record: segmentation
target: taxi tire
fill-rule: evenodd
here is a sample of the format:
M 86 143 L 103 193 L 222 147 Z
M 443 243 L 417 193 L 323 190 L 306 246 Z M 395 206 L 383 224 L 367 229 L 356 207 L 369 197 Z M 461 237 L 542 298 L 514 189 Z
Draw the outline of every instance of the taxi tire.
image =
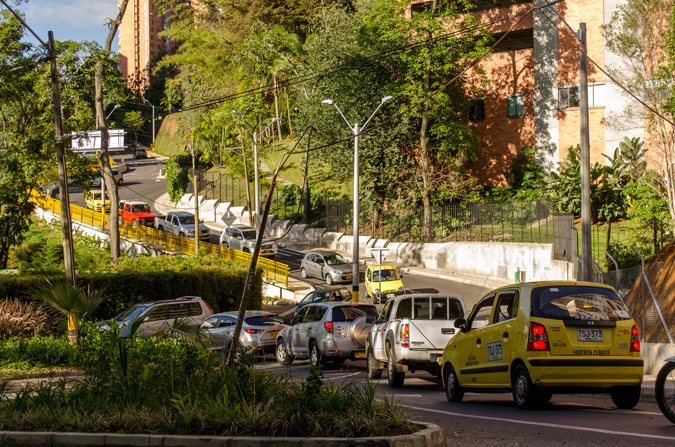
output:
M 309 349 L 309 360 L 310 366 L 318 367 L 322 364 L 323 360 L 317 344 L 315 341 L 311 341 Z
M 641 397 L 641 384 L 636 386 L 620 387 L 616 387 L 610 391 L 610 393 L 612 400 L 617 407 L 621 409 L 631 409 L 635 407 L 639 402 Z
M 460 385 L 455 371 L 452 365 L 449 364 L 445 372 L 445 378 L 444 385 L 447 400 L 450 402 L 461 402 L 464 396 L 464 389 Z
M 367 379 L 377 379 L 381 378 L 382 373 L 382 369 L 378 369 L 373 367 L 374 357 L 372 350 L 370 347 L 367 351 L 367 359 L 366 357 L 367 365 Z
M 275 355 L 276 361 L 280 364 L 285 365 L 289 365 L 294 361 L 294 357 L 289 354 L 286 348 L 284 340 L 280 339 L 277 343 L 275 351 Z
M 512 384 L 512 392 L 514 401 L 520 409 L 530 409 L 540 402 L 536 388 L 532 382 L 527 368 L 523 365 L 519 365 L 514 369 Z
M 394 350 L 388 345 L 387 353 L 388 355 L 387 369 L 388 373 L 388 383 L 389 387 L 394 388 L 399 388 L 403 387 L 405 379 L 405 372 L 400 372 L 396 371 L 396 365 L 397 365 L 395 357 Z

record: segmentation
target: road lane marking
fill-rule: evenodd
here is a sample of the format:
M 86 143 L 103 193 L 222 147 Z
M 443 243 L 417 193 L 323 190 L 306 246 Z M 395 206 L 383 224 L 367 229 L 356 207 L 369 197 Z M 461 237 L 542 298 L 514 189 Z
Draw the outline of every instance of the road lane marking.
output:
M 667 436 L 637 433 L 625 432 L 595 428 L 591 428 L 541 422 L 535 422 L 504 418 L 476 415 L 440 410 L 431 409 L 399 404 L 403 407 L 415 410 L 435 413 L 452 416 L 470 418 L 483 420 L 503 422 L 516 424 L 529 425 L 540 427 L 558 428 L 573 431 L 594 432 L 592 433 L 628 436 L 654 439 L 675 440 L 675 436 Z
M 327 378 L 332 380 L 344 378 L 353 377 L 353 376 L 361 374 L 361 372 L 357 372 L 349 374 L 338 376 L 326 376 L 326 371 L 324 371 L 324 375 Z

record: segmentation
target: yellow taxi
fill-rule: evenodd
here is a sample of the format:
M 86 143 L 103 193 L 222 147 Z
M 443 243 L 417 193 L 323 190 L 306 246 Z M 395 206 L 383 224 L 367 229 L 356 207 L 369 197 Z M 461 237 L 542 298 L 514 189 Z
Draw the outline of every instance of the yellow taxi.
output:
M 90 191 L 92 190 L 86 192 L 84 196 L 86 202 L 87 208 L 97 211 L 101 211 L 102 204 L 101 195 L 102 197 L 101 191 Z M 106 212 L 110 212 L 110 200 L 106 193 L 103 203 Z
M 458 319 L 454 325 L 461 330 L 446 344 L 440 363 L 447 399 L 451 402 L 461 402 L 465 392 L 511 392 L 518 408 L 530 408 L 547 401 L 556 393 L 597 392 L 609 393 L 615 405 L 623 409 L 631 409 L 639 402 L 643 377 L 643 365 L 638 334 L 635 324 L 621 299 L 613 288 L 602 284 L 578 282 L 529 282 L 503 287 L 489 293 L 477 302 L 466 320 Z
M 402 281 L 402 276 L 398 274 L 396 268 L 388 264 L 382 264 L 381 266 L 377 265 L 368 265 L 366 269 L 365 280 L 365 285 L 367 296 L 373 299 L 375 303 L 379 302 L 381 297 L 383 302 L 390 298 L 405 293 L 405 288 Z M 382 292 L 380 295 L 380 287 Z

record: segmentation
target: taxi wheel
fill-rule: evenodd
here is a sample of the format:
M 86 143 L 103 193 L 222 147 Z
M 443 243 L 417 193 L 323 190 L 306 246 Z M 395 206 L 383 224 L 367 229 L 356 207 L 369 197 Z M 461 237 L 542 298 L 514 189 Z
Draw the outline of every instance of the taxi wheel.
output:
M 314 366 L 317 367 L 321 365 L 322 361 L 321 355 L 316 342 L 312 341 L 310 345 L 310 366 Z
M 617 387 L 613 389 L 610 393 L 612 400 L 617 407 L 621 409 L 632 409 L 639 403 L 641 395 L 641 385 L 631 387 Z
M 397 365 L 393 349 L 388 346 L 387 355 L 388 353 L 387 371 L 388 369 L 388 383 L 390 387 L 395 388 L 399 388 L 403 387 L 405 378 L 405 373 L 396 371 L 396 365 Z
M 367 352 L 367 379 L 377 379 L 381 377 L 382 373 L 382 369 L 377 369 L 373 367 L 374 361 L 374 357 L 371 349 L 369 348 Z
M 283 365 L 290 365 L 295 358 L 289 354 L 286 349 L 285 343 L 283 339 L 280 339 L 277 343 L 276 349 L 275 351 L 275 355 L 277 362 Z
M 464 394 L 464 390 L 460 385 L 458 381 L 456 373 L 452 365 L 450 363 L 446 369 L 445 376 L 445 389 L 446 397 L 449 402 L 461 402 L 463 398 Z
M 531 380 L 529 373 L 524 365 L 519 365 L 515 370 L 513 375 L 512 388 L 513 398 L 517 406 L 521 409 L 530 409 L 538 402 L 537 397 L 537 391 Z

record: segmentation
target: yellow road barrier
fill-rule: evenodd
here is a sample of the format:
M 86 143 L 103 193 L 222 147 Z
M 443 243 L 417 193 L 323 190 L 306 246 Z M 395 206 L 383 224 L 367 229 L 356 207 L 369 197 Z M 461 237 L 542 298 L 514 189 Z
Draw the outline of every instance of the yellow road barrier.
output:
M 159 231 L 154 228 L 140 225 L 133 225 L 124 221 L 120 218 L 119 229 L 120 237 L 134 239 L 165 250 L 191 256 L 194 256 L 195 244 L 194 240 Z M 70 204 L 71 219 L 89 225 L 105 230 L 109 230 L 108 215 Z M 283 284 L 288 286 L 289 266 L 260 256 L 257 264 L 263 271 L 263 277 Z M 200 242 L 200 252 L 218 255 L 222 257 L 239 263 L 250 264 L 252 254 L 220 246 L 215 244 Z M 60 201 L 43 195 L 34 190 L 31 195 L 34 202 L 43 209 L 60 215 L 61 206 Z

